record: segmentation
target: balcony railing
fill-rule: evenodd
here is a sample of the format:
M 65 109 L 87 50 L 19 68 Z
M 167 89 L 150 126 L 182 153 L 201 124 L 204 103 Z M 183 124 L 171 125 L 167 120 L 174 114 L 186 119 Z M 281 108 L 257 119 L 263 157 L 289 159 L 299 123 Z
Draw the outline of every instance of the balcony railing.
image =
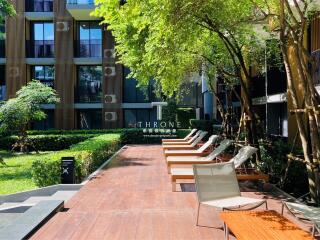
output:
M 102 40 L 75 40 L 75 52 L 74 54 L 76 58 L 95 58 L 102 57 Z
M 75 89 L 75 102 L 78 103 L 101 103 L 102 99 L 102 89 L 96 89 L 95 86 L 77 86 L 79 87 Z
M 26 0 L 26 4 L 25 9 L 26 7 L 26 12 L 53 12 L 53 0 Z
M 5 40 L 0 40 L 0 58 L 5 58 Z
M 67 0 L 67 4 L 74 5 L 94 5 L 94 0 Z
M 27 58 L 54 58 L 54 40 L 30 40 L 26 41 L 26 54 Z

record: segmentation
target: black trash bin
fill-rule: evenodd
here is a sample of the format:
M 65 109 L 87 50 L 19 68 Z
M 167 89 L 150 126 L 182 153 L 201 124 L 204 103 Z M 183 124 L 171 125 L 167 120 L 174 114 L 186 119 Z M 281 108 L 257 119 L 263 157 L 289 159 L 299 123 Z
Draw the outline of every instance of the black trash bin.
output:
M 75 183 L 75 158 L 73 157 L 62 157 L 61 160 L 61 183 L 64 184 L 71 184 Z

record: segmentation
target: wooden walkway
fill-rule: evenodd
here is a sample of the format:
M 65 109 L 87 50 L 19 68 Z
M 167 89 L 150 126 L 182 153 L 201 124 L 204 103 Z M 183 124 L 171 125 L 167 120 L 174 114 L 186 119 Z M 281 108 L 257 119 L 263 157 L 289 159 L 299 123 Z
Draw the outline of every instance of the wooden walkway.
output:
M 170 239 L 174 240 L 201 239 L 223 239 L 222 223 L 219 219 L 219 213 L 210 208 L 202 207 L 200 215 L 200 223 L 202 227 L 195 227 L 197 201 L 195 192 L 172 192 L 170 178 L 165 164 L 161 146 L 157 145 L 141 145 L 137 146 L 130 146 L 117 157 L 108 168 L 104 170 L 94 179 L 87 184 L 70 200 L 66 204 L 68 211 L 57 214 L 39 230 L 35 233 L 32 239 L 44 240 L 49 239 L 71 239 L 78 240 L 82 239 L 97 240 L 106 239 L 115 240 L 120 239 L 129 240 Z M 266 195 L 260 192 L 245 192 L 244 195 L 260 198 L 268 198 L 269 209 L 280 210 L 279 196 L 270 193 Z M 310 226 L 304 225 L 304 229 L 308 230 Z

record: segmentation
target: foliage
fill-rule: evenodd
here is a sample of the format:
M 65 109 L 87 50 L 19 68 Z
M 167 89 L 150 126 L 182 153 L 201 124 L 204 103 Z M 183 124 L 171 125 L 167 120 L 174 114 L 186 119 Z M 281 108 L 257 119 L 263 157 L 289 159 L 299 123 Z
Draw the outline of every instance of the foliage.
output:
M 192 108 L 178 108 L 177 111 L 177 122 L 181 122 L 180 123 L 181 128 L 189 128 L 190 126 L 190 119 L 192 119 L 196 117 L 195 114 L 196 116 L 195 110 Z
M 4 24 L 5 21 L 5 17 L 9 16 L 13 16 L 17 13 L 16 12 L 12 4 L 9 0 L 0 0 L 0 25 Z M 0 39 L 4 38 L 4 33 L 0 32 Z
M 75 157 L 76 161 L 76 181 L 80 182 L 87 176 L 95 170 L 113 154 L 119 149 L 120 143 L 119 138 L 119 134 L 106 134 L 99 136 L 95 137 L 74 145 L 70 147 L 70 149 L 58 152 L 49 154 L 44 158 L 35 160 L 32 165 L 32 176 L 37 186 L 42 187 L 46 186 L 60 183 L 60 165 L 61 157 L 66 156 Z
M 47 86 L 43 84 L 38 81 L 31 81 L 25 86 L 20 89 L 17 93 L 17 97 L 9 100 L 0 106 L 0 132 L 5 133 L 14 131 L 18 131 L 19 138 L 15 146 L 20 148 L 20 150 L 25 151 L 28 149 L 27 138 L 27 133 L 26 131 L 28 123 L 32 121 L 37 121 L 45 119 L 46 115 L 42 109 L 40 104 L 54 104 L 60 101 L 56 93 L 52 88 Z
M 168 102 L 168 106 L 164 107 L 162 111 L 163 111 L 163 114 L 162 121 L 167 122 L 174 122 L 176 121 L 177 113 L 177 105 L 175 101 L 171 100 L 169 101 Z
M 210 134 L 211 134 L 213 130 L 212 128 L 213 122 L 210 120 L 202 120 L 194 119 L 190 119 L 191 128 L 196 128 L 200 130 L 206 131 Z
M 110 133 L 120 133 L 124 130 L 122 129 L 98 129 L 80 130 L 61 130 L 55 129 L 57 130 L 31 130 L 27 131 L 27 132 L 29 136 L 34 135 L 77 135 L 98 135 Z
M 30 149 L 28 150 L 49 151 L 57 151 L 69 148 L 72 145 L 83 141 L 87 139 L 96 136 L 91 134 L 86 134 L 82 135 L 76 134 L 69 135 L 63 134 L 65 135 L 33 135 L 28 137 L 28 142 L 30 145 Z M 18 140 L 18 136 L 7 136 L 9 137 L 4 137 L 0 138 L 0 149 L 9 150 L 11 150 L 12 145 Z

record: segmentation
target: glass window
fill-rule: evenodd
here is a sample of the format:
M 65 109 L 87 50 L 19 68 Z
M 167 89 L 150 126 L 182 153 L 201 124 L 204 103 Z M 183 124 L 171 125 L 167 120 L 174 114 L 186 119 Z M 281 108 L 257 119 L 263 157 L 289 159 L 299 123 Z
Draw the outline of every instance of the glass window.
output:
M 0 101 L 5 100 L 6 96 L 6 88 L 5 71 L 5 65 L 0 65 Z
M 79 110 L 78 113 L 78 128 L 81 129 L 101 129 L 102 127 L 102 110 Z
M 34 66 L 33 71 L 33 79 L 38 80 L 43 83 L 50 87 L 54 88 L 54 84 L 55 74 L 54 66 Z
M 78 82 L 77 95 L 76 99 L 80 102 L 85 102 L 83 103 L 92 102 L 101 102 L 102 100 L 102 67 L 100 66 L 79 66 L 78 69 Z
M 143 126 L 147 125 L 144 123 L 149 122 L 153 122 L 157 121 L 156 119 L 157 116 L 156 109 L 125 109 L 124 112 L 124 121 L 125 127 L 129 128 L 133 128 L 137 127 L 137 123 L 142 122 L 142 126 Z
M 26 0 L 26 12 L 52 12 L 53 10 L 53 0 Z
M 47 110 L 43 111 L 45 112 L 47 116 L 46 119 L 39 121 L 34 122 L 33 125 L 33 129 L 38 130 L 45 130 L 54 129 L 54 110 Z
M 78 25 L 78 36 L 77 51 L 76 53 L 77 57 L 102 57 L 102 31 L 101 27 L 98 22 L 95 22 L 88 21 L 84 22 L 79 22 Z
M 149 102 L 156 101 L 156 98 L 154 92 L 153 94 L 153 89 L 154 81 L 150 81 L 148 86 L 145 86 L 137 87 L 138 84 L 136 80 L 132 78 L 128 78 L 126 77 L 130 74 L 130 70 L 128 68 L 124 68 L 124 78 L 125 76 L 124 83 L 124 102 L 129 103 L 145 103 Z
M 38 58 L 45 57 L 49 58 L 54 57 L 54 27 L 53 23 L 45 22 L 36 22 L 32 24 L 31 23 L 32 38 L 27 45 L 28 49 L 27 50 L 28 57 L 34 57 Z

